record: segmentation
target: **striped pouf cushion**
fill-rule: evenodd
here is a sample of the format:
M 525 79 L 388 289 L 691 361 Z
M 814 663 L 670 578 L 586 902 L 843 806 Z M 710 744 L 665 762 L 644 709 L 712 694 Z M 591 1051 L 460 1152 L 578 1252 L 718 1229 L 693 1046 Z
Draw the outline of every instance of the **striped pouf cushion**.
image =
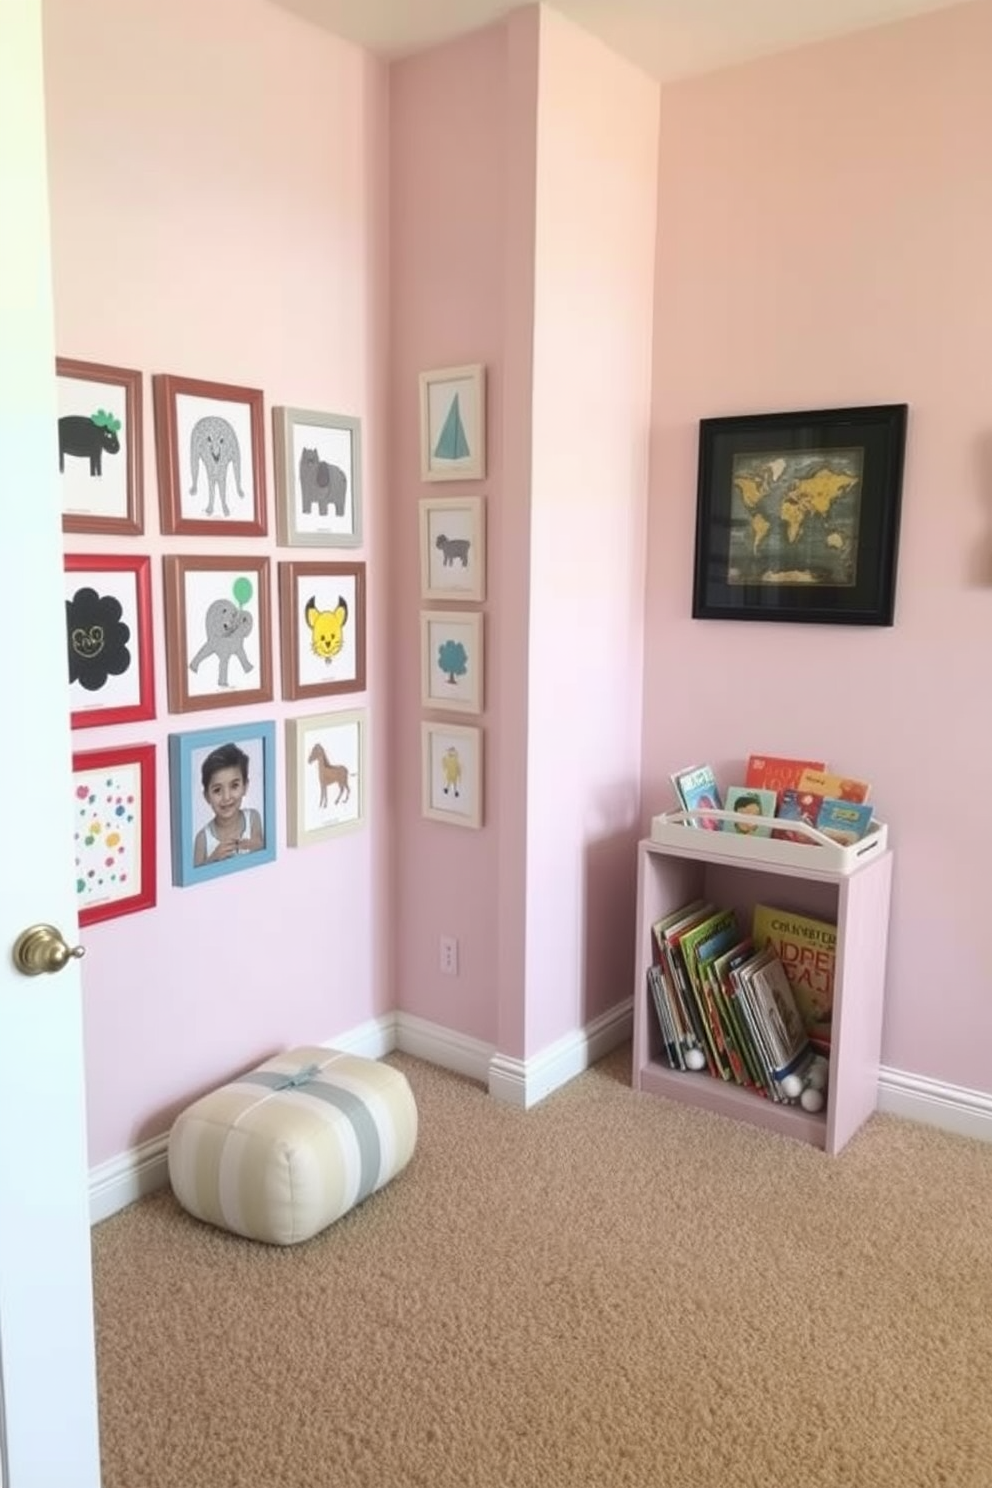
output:
M 195 1101 L 174 1122 L 168 1142 L 168 1173 L 177 1201 L 196 1218 L 256 1240 L 285 1246 L 311 1238 L 398 1174 L 412 1157 L 417 1135 L 417 1110 L 409 1083 L 401 1072 L 374 1060 L 323 1048 L 302 1047 L 289 1050 Z

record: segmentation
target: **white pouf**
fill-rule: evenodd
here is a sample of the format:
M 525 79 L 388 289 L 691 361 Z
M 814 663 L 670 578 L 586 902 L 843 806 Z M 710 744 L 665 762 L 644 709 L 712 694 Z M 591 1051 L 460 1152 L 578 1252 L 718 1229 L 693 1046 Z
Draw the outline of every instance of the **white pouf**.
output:
M 403 1073 L 377 1061 L 321 1047 L 293 1048 L 195 1101 L 175 1119 L 168 1140 L 168 1172 L 178 1202 L 194 1217 L 252 1239 L 285 1246 L 309 1239 L 392 1179 L 410 1160 L 416 1143 L 418 1120 L 414 1096 Z

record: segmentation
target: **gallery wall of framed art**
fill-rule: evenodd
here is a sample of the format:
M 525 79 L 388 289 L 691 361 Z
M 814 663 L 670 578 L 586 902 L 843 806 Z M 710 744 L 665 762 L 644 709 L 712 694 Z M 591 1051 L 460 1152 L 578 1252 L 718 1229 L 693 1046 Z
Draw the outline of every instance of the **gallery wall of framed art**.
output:
M 363 540 L 361 419 L 349 413 L 276 404 L 271 411 L 271 447 L 266 444 L 265 392 L 218 379 L 134 369 L 60 356 L 57 360 L 57 450 L 67 545 L 77 532 L 102 541 L 99 551 L 67 551 L 64 560 L 68 707 L 72 731 L 88 730 L 96 746 L 74 751 L 77 886 L 81 924 L 90 925 L 156 906 L 163 892 L 156 883 L 155 843 L 171 843 L 171 892 L 274 862 L 282 849 L 325 844 L 365 826 L 369 805 L 367 708 L 357 705 L 366 689 L 366 564 L 330 550 L 360 550 Z M 147 422 L 154 435 L 154 487 L 145 491 L 142 434 Z M 258 708 L 276 704 L 278 672 L 282 673 L 279 718 L 257 718 Z M 157 821 L 156 780 L 166 788 L 167 820 Z M 126 734 L 139 726 L 159 736 L 130 742 Z M 300 707 L 317 697 L 328 700 L 322 713 Z M 195 712 L 203 726 L 185 729 L 179 720 Z M 285 821 L 275 807 L 286 786 Z M 143 420 L 146 394 L 155 417 Z M 168 765 L 155 774 L 160 752 Z

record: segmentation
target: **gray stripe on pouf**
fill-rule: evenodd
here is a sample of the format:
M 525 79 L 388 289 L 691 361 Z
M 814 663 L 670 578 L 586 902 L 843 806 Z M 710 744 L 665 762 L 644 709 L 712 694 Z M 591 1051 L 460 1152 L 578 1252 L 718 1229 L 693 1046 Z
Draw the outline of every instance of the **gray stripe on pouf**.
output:
M 348 1091 L 311 1079 L 303 1080 L 296 1085 L 289 1083 L 285 1074 L 271 1071 L 254 1071 L 237 1078 L 233 1083 L 257 1084 L 276 1091 L 296 1089 L 336 1107 L 350 1121 L 358 1144 L 360 1156 L 360 1182 L 356 1203 L 374 1191 L 381 1167 L 381 1148 L 379 1134 L 373 1117 L 361 1098 Z

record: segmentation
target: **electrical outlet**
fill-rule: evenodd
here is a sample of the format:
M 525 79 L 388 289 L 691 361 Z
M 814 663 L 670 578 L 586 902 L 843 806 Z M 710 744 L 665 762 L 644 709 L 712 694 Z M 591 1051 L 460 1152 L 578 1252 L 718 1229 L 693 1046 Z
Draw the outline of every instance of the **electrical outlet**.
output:
M 448 936 L 440 937 L 439 954 L 440 971 L 444 974 L 456 976 L 458 972 L 458 942 L 456 938 Z

